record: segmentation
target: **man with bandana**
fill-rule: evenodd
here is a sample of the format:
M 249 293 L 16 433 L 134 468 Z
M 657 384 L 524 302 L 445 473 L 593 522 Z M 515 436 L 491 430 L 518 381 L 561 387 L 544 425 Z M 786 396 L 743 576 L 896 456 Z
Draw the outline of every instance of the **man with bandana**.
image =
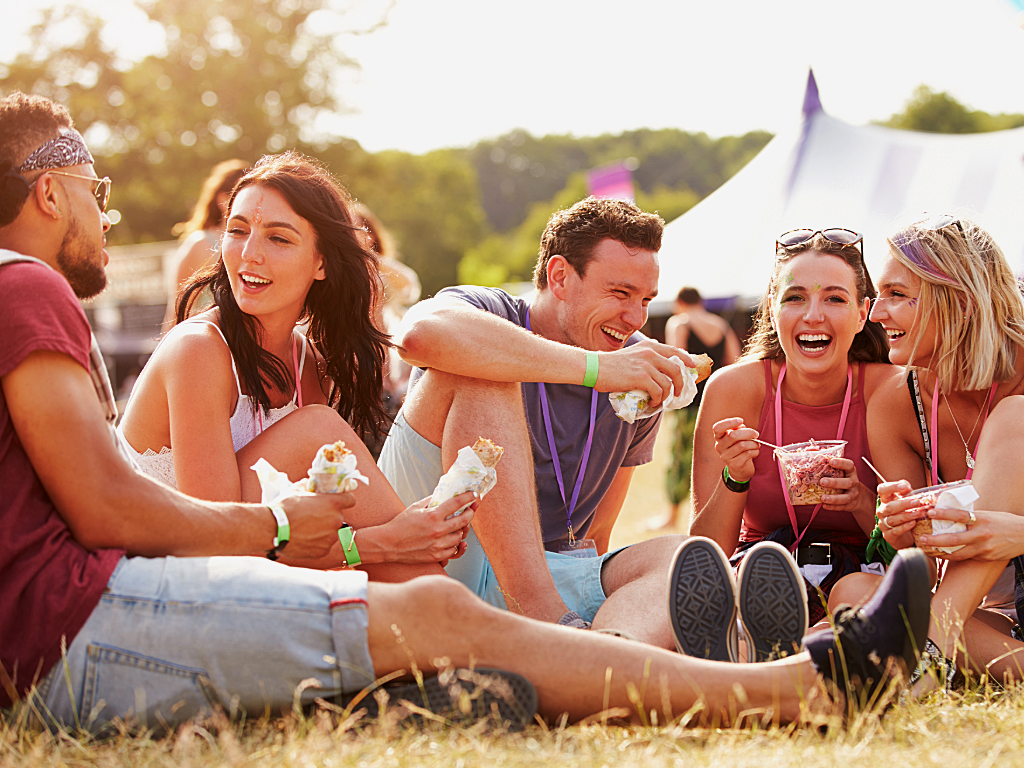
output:
M 773 663 L 725 666 L 609 637 L 531 621 L 484 604 L 451 578 L 424 577 L 405 584 L 368 584 L 364 572 L 293 568 L 255 555 L 285 551 L 296 560 L 320 558 L 337 545 L 351 494 L 293 496 L 274 509 L 265 505 L 200 502 L 138 473 L 120 451 L 112 426 L 116 414 L 103 363 L 78 300 L 103 290 L 109 180 L 97 177 L 91 155 L 64 108 L 40 97 L 15 93 L 0 100 L 0 585 L 0 709 L 34 695 L 30 708 L 53 723 L 99 731 L 116 717 L 160 730 L 220 707 L 242 716 L 287 711 L 322 697 L 345 703 L 379 678 L 396 678 L 413 665 L 427 674 L 422 685 L 400 684 L 389 696 L 456 717 L 468 699 L 471 714 L 493 712 L 516 728 L 530 723 L 535 710 L 551 720 L 566 712 L 573 721 L 606 710 L 669 707 L 676 712 L 700 712 L 696 720 L 727 721 L 737 709 L 736 686 L 743 687 L 743 705 L 796 720 L 815 697 L 820 673 L 832 677 L 837 652 L 856 676 L 850 691 L 872 690 L 888 679 L 887 662 L 894 657 L 908 665 L 907 632 L 923 633 L 928 621 L 928 570 L 924 560 L 902 555 L 868 608 L 840 625 L 841 648 L 829 633 L 812 651 Z M 445 503 L 453 513 L 474 498 L 464 493 Z M 380 701 L 369 695 L 358 704 L 374 713 Z

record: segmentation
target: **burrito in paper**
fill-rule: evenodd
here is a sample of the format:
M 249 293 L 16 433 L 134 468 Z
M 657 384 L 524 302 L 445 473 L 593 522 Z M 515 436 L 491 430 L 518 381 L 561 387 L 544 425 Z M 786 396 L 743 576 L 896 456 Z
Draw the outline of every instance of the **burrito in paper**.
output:
M 495 486 L 497 480 L 495 466 L 501 458 L 504 449 L 485 438 L 479 438 L 473 446 L 460 449 L 453 465 L 440 479 L 431 497 L 428 509 L 434 508 L 446 501 L 464 492 L 475 491 L 481 498 Z M 464 508 L 457 511 L 454 515 L 461 514 Z
M 649 418 L 664 410 L 672 410 L 682 408 L 690 404 L 696 395 L 696 384 L 710 375 L 713 362 L 708 355 L 698 355 L 691 358 L 697 364 L 696 368 L 687 367 L 678 356 L 668 358 L 677 364 L 681 371 L 683 380 L 682 392 L 676 394 L 673 388 L 669 396 L 658 409 L 647 409 L 650 396 L 646 391 L 637 390 L 609 394 L 609 399 L 617 416 L 631 425 L 638 419 Z
M 358 471 L 356 455 L 346 448 L 343 440 L 335 443 L 323 445 L 318 451 L 311 467 L 307 472 L 306 490 L 313 493 L 342 493 L 354 491 L 359 481 L 368 486 L 368 479 Z
M 368 479 L 356 469 L 357 457 L 346 448 L 344 442 L 338 442 L 322 446 L 318 451 L 307 477 L 293 483 L 284 472 L 277 471 L 266 459 L 261 458 L 251 467 L 256 473 L 261 485 L 261 502 L 266 504 L 288 496 L 316 493 L 335 493 L 350 492 L 357 487 L 357 481 L 368 485 Z

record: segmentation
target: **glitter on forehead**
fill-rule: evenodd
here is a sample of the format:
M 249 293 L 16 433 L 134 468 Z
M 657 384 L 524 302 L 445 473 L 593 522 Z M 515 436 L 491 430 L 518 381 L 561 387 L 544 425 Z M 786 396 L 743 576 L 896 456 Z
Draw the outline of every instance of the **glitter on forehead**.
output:
M 785 277 L 785 284 L 790 285 L 794 282 L 795 276 L 791 270 Z
M 41 169 L 62 168 L 95 163 L 81 135 L 75 129 L 65 129 L 60 136 L 45 143 L 30 154 L 20 169 L 21 173 Z
M 821 284 L 815 283 L 812 286 L 812 290 L 816 291 L 820 291 L 822 288 Z
M 262 215 L 262 196 L 258 202 L 253 215 L 253 223 L 257 225 L 261 223 Z

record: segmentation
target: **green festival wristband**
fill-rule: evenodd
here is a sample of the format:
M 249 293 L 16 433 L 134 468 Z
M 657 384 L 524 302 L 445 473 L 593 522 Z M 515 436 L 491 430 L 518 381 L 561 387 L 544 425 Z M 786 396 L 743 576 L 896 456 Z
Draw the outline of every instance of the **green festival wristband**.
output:
M 276 561 L 290 539 L 290 526 L 289 521 L 280 503 L 275 501 L 264 505 L 269 508 L 274 516 L 278 526 L 277 534 L 273 541 L 273 548 L 266 553 L 268 559 Z
M 583 381 L 583 385 L 591 388 L 595 387 L 598 378 L 599 360 L 597 353 L 588 351 L 586 354 L 586 368 L 585 377 Z
M 346 523 L 338 531 L 339 538 L 348 566 L 353 567 L 361 564 L 361 557 L 355 543 L 355 537 L 356 531 Z

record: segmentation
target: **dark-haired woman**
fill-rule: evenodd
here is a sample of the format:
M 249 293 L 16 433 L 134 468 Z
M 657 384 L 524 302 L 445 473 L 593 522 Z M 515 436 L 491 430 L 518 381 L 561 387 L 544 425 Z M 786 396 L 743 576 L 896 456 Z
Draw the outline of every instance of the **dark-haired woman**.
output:
M 694 438 L 693 489 L 694 519 L 689 533 L 714 538 L 738 562 L 747 548 L 762 540 L 773 540 L 791 549 L 807 581 L 811 624 L 827 615 L 816 587 L 826 594 L 843 574 L 860 570 L 874 519 L 876 480 L 861 458 L 870 457 L 866 420 L 867 403 L 887 382 L 894 387 L 896 369 L 887 363 L 887 342 L 881 326 L 868 322 L 869 299 L 876 295 L 863 261 L 861 236 L 847 229 L 798 230 L 779 236 L 773 273 L 755 320 L 754 334 L 741 361 L 714 374 L 705 389 Z M 755 442 L 756 437 L 779 446 L 813 440 L 846 440 L 845 457 L 828 460 L 843 476 L 821 480 L 829 492 L 818 505 L 791 505 L 772 449 Z
M 349 211 L 349 197 L 321 165 L 296 153 L 265 157 L 240 180 L 232 196 L 219 263 L 195 275 L 179 296 L 176 326 L 165 337 L 138 380 L 120 428 L 144 471 L 192 496 L 210 500 L 258 501 L 261 489 L 251 466 L 261 456 L 294 480 L 304 475 L 320 445 L 342 439 L 357 454 L 360 470 L 370 478 L 370 485 L 358 489 L 347 520 L 358 534 L 356 551 L 375 579 L 400 580 L 424 573 L 442 573 L 439 562 L 462 554 L 466 519 L 444 520 L 416 505 L 405 511 L 357 435 L 377 431 L 383 418 L 380 393 L 386 338 L 373 324 L 373 309 L 380 291 L 375 255 L 363 248 Z M 216 306 L 198 314 L 191 313 L 196 296 L 208 287 Z M 347 561 L 340 545 L 324 565 L 344 565 Z M 306 338 L 296 328 L 302 321 L 309 325 Z

